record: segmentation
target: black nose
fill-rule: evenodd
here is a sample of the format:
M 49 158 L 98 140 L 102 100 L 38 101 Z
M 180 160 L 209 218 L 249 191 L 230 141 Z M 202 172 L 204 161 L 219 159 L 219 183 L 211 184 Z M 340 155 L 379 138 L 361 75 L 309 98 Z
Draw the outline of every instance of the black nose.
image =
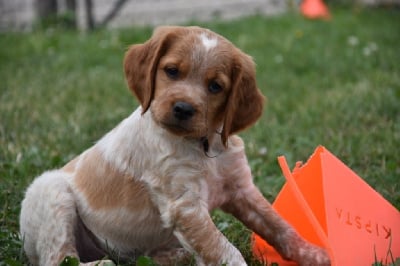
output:
M 195 110 L 191 104 L 184 102 L 179 102 L 181 101 L 177 102 L 176 102 L 173 107 L 173 113 L 176 119 L 177 118 L 179 120 L 187 120 L 191 118 L 194 115 L 195 111 Z

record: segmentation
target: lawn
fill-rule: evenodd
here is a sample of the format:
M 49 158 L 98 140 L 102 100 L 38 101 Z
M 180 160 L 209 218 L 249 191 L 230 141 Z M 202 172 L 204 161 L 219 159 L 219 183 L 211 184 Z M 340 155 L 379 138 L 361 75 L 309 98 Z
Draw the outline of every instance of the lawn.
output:
M 334 9 L 332 21 L 310 21 L 292 13 L 268 18 L 257 16 L 229 22 L 198 23 L 225 36 L 255 59 L 257 64 L 258 84 L 268 99 L 264 114 L 256 125 L 241 134 L 246 142 L 246 148 L 255 181 L 266 197 L 273 201 L 284 181 L 276 160 L 278 155 L 285 155 L 292 167 L 297 160 L 305 161 L 319 144 L 323 145 L 363 178 L 398 209 L 400 205 L 400 15 L 399 10 Z M 18 217 L 24 190 L 36 175 L 46 170 L 59 167 L 90 146 L 136 108 L 137 102 L 127 90 L 122 71 L 122 58 L 127 47 L 131 44 L 145 41 L 151 34 L 150 28 L 135 28 L 116 30 L 102 30 L 87 34 L 53 28 L 29 33 L 1 33 L 0 39 L 0 265 L 21 265 L 26 263 L 18 233 Z M 216 211 L 213 216 L 217 225 L 242 252 L 248 261 L 252 261 L 249 245 L 249 231 L 232 218 Z

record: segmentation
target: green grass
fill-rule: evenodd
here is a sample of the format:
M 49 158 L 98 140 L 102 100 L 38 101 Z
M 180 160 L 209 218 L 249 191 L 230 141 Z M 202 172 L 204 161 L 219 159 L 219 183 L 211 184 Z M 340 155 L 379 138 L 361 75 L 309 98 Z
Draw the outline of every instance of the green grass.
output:
M 284 180 L 276 161 L 276 156 L 285 155 L 292 167 L 297 160 L 306 160 L 318 144 L 322 144 L 362 177 L 396 207 L 400 209 L 400 27 L 400 13 L 395 10 L 354 10 L 334 9 L 332 21 L 308 21 L 295 14 L 266 18 L 255 16 L 227 23 L 219 22 L 201 24 L 225 36 L 255 59 L 257 64 L 258 84 L 268 99 L 264 115 L 254 127 L 241 134 L 247 145 L 247 151 L 256 182 L 266 197 L 272 201 L 282 185 Z M 87 34 L 52 29 L 25 34 L 7 33 L 0 36 L 0 265 L 20 265 L 26 263 L 18 233 L 18 217 L 24 190 L 34 177 L 47 169 L 59 167 L 91 145 L 131 112 L 138 105 L 126 88 L 122 71 L 122 57 L 128 45 L 146 40 L 152 32 L 147 28 L 128 29 L 96 32 Z M 248 260 L 252 260 L 249 245 L 250 232 L 229 216 L 217 212 L 213 214 L 217 225 L 242 252 Z

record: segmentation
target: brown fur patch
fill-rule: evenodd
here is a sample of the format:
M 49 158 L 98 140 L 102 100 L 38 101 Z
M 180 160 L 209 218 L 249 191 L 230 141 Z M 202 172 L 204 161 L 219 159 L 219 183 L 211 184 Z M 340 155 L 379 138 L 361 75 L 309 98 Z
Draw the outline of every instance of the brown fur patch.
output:
M 61 169 L 67 173 L 74 173 L 76 168 L 77 163 L 79 160 L 81 155 L 77 157 L 76 157 L 65 165 L 65 166 Z
M 100 152 L 95 148 L 84 155 L 80 163 L 83 167 L 76 169 L 75 178 L 76 185 L 80 192 L 84 194 L 90 206 L 94 209 L 115 209 L 125 207 L 132 211 L 136 211 L 147 208 L 151 204 L 149 194 L 144 184 L 136 179 L 132 176 L 122 174 L 105 161 Z

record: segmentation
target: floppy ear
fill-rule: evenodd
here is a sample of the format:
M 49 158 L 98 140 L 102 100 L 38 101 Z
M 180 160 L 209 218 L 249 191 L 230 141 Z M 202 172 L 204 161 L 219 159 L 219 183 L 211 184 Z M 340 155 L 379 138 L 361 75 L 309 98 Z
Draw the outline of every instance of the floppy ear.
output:
M 252 125 L 262 114 L 264 99 L 264 97 L 258 88 L 257 88 L 255 76 L 255 65 L 252 58 L 239 51 L 234 60 L 232 75 L 233 85 L 228 99 L 222 132 L 221 136 L 223 144 L 226 145 L 229 136 L 242 130 Z
M 174 31 L 173 27 L 159 27 L 154 32 L 152 37 L 148 41 L 143 44 L 132 45 L 126 53 L 124 60 L 124 67 L 125 77 L 129 88 L 136 96 L 143 108 L 143 113 L 145 113 L 149 108 L 154 95 L 156 73 L 158 64 L 160 59 L 166 52 L 166 51 L 173 41 Z

